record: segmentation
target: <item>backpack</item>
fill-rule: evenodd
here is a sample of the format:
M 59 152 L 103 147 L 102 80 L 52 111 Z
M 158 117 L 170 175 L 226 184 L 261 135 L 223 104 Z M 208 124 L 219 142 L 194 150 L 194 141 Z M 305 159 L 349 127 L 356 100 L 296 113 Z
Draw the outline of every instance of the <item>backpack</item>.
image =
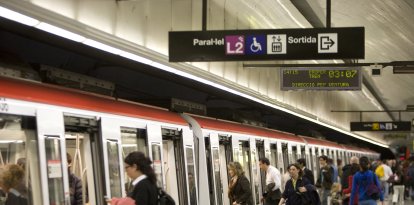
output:
M 383 178 L 384 176 L 384 170 L 383 165 L 381 165 L 377 167 L 375 171 L 375 173 L 378 177 L 379 178 Z
M 379 187 L 376 184 L 375 175 L 373 175 L 373 180 L 367 187 L 367 188 L 366 192 L 369 197 L 374 200 L 378 200 L 380 199 L 380 195 L 381 191 Z
M 161 205 L 175 205 L 175 201 L 174 200 L 170 195 L 160 188 L 158 190 L 158 204 Z

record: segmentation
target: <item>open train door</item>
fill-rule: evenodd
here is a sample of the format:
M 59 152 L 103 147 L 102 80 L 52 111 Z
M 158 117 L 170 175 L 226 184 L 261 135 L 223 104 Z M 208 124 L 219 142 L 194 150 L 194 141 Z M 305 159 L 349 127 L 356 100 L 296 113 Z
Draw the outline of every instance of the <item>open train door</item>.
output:
M 238 161 L 242 166 L 246 176 L 249 180 L 251 184 L 253 204 L 260 204 L 261 192 L 260 186 L 261 179 L 260 174 L 260 170 L 258 165 L 257 156 L 258 156 L 256 148 L 256 139 L 253 137 L 238 135 L 234 135 L 236 136 L 232 136 L 232 141 L 233 157 L 234 161 Z

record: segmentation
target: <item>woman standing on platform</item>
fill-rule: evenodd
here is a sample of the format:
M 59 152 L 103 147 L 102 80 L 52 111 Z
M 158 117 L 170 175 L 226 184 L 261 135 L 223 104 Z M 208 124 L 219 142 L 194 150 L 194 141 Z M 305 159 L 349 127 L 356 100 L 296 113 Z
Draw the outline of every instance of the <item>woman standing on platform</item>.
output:
M 315 204 L 315 203 L 320 205 L 320 201 L 317 195 L 315 186 L 313 186 L 307 178 L 303 177 L 303 171 L 298 164 L 290 164 L 287 168 L 289 171 L 291 178 L 286 183 L 284 191 L 282 195 L 282 199 L 280 200 L 279 205 L 285 204 L 288 205 L 311 204 Z
M 132 192 L 128 193 L 128 197 L 134 199 L 136 205 L 157 205 L 158 201 L 158 190 L 156 184 L 156 176 L 154 171 L 151 165 L 152 161 L 141 152 L 136 151 L 129 154 L 124 160 L 125 166 L 125 170 L 128 176 L 132 179 L 132 183 L 133 187 Z
M 228 166 L 228 171 L 231 178 L 229 185 L 229 189 L 228 196 L 232 205 L 252 205 L 252 195 L 249 181 L 246 177 L 240 163 L 238 162 L 230 162 Z
M 373 191 L 375 190 L 379 193 L 374 194 L 379 194 L 379 198 L 383 205 L 384 197 L 378 178 L 369 168 L 369 162 L 368 158 L 364 156 L 360 158 L 359 163 L 360 161 L 360 171 L 356 173 L 353 177 L 352 188 L 350 200 L 351 205 L 358 193 L 358 205 L 377 205 L 377 201 L 373 196 Z

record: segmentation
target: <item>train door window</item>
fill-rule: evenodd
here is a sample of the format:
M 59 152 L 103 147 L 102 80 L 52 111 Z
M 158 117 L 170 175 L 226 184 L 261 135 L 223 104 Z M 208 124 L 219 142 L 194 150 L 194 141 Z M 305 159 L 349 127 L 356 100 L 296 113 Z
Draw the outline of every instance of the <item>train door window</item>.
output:
M 240 164 L 242 165 L 243 169 L 245 172 L 246 178 L 247 176 L 250 182 L 252 181 L 251 178 L 252 174 L 251 176 L 250 163 L 250 153 L 249 142 L 247 141 L 240 141 L 239 144 L 240 155 L 239 159 L 241 159 Z
M 220 168 L 220 162 L 219 151 L 217 147 L 213 147 L 211 151 L 213 162 L 213 172 L 216 190 L 217 196 L 216 194 L 217 200 L 217 204 L 223 204 L 223 193 L 221 185 Z
M 49 192 L 49 196 L 50 204 L 57 205 L 63 205 L 65 200 L 64 198 L 65 194 L 64 192 L 63 173 L 63 169 L 61 151 L 60 140 L 59 136 L 45 136 L 45 144 L 47 168 L 47 173 Z
M 194 162 L 193 149 L 190 147 L 186 147 L 186 151 L 187 165 L 187 169 L 188 173 L 187 178 L 188 184 L 190 195 L 189 193 L 190 199 L 190 204 L 193 205 L 197 205 L 197 199 L 195 181 L 195 167 Z M 213 155 L 218 158 L 219 156 L 218 150 L 213 150 Z M 219 171 L 218 174 L 216 172 L 216 178 L 218 178 L 218 183 L 220 184 L 221 182 L 219 181 L 220 175 Z M 219 191 L 221 192 L 221 186 Z
M 288 144 L 284 143 L 282 143 L 282 148 L 283 158 L 284 166 L 283 164 L 283 169 L 285 170 L 287 166 L 290 162 L 289 159 L 288 148 Z
M 126 156 L 132 152 L 137 151 L 143 152 L 147 157 L 148 155 L 147 138 L 146 130 L 144 129 L 133 128 L 125 127 L 120 127 L 121 134 L 122 154 L 122 159 L 125 159 Z M 124 177 L 126 194 L 132 191 L 131 179 L 127 176 L 126 171 L 123 176 Z M 162 177 L 157 177 L 157 181 L 160 180 L 162 181 Z
M 121 179 L 120 168 L 121 165 L 119 159 L 119 144 L 117 140 L 107 140 L 106 143 L 107 148 L 108 152 L 107 153 L 109 170 L 110 174 L 109 176 L 110 184 L 111 195 L 115 197 L 121 197 L 122 195 Z
M 311 158 L 309 158 L 308 149 L 307 151 L 305 146 L 300 146 L 301 152 L 301 158 L 304 158 L 306 163 L 307 163 L 307 166 L 309 169 L 310 165 L 308 160 Z
M 182 132 L 176 129 L 162 128 L 163 148 L 164 168 L 164 174 L 166 182 L 165 184 L 166 190 L 173 198 L 178 204 L 188 205 L 187 188 L 187 176 L 184 167 L 186 167 L 184 156 L 186 156 L 185 151 L 183 145 Z
M 254 189 L 255 194 L 253 199 L 255 200 L 255 204 L 260 204 L 260 200 L 261 192 L 259 189 L 261 177 L 260 173 L 260 169 L 258 167 L 258 158 L 260 154 L 260 153 L 257 152 L 261 152 L 262 157 L 264 157 L 264 148 L 263 141 L 256 141 L 256 149 L 251 149 L 251 161 L 252 173 L 252 177 L 253 181 L 250 182 L 253 183 Z
M 148 150 L 147 137 L 146 130 L 144 129 L 121 127 L 121 133 L 122 151 L 122 155 L 124 159 L 129 153 L 136 151 L 144 152 L 147 157 L 148 155 Z
M 157 186 L 159 187 L 163 187 L 163 181 L 161 159 L 161 145 L 158 143 L 152 143 L 151 148 L 152 146 L 152 151 L 153 165 L 154 171 L 156 175 L 157 182 Z
M 316 164 L 315 169 L 316 167 L 317 176 L 319 176 L 320 168 L 319 161 L 319 157 L 322 156 L 321 151 L 322 150 L 318 147 L 315 147 L 315 157 L 316 161 L 315 166 Z
M 296 162 L 298 154 L 297 146 L 295 145 L 291 145 L 292 147 L 292 151 L 291 162 L 290 160 L 289 164 Z
M 20 167 L 20 172 L 24 173 L 21 179 L 21 184 L 18 188 L 14 187 L 28 202 L 27 204 L 43 204 L 42 200 L 40 175 L 38 143 L 36 132 L 36 121 L 35 117 L 12 115 L 0 113 L 0 172 L 3 174 L 9 172 L 9 168 L 16 165 Z M 9 181 L 15 179 L 10 177 L 2 175 L 3 179 Z M 0 205 L 2 202 L 0 199 Z M 1 190 L 0 193 L 3 194 Z
M 220 160 L 221 180 L 223 189 L 222 190 L 222 194 L 224 195 L 223 200 L 223 204 L 228 204 L 230 203 L 229 199 L 225 193 L 228 193 L 228 185 L 230 181 L 230 176 L 229 178 L 227 166 L 232 160 L 232 159 L 231 136 L 223 135 L 219 135 L 219 144 Z
M 277 167 L 278 163 L 277 152 L 277 148 L 276 144 L 270 144 L 271 158 L 270 162 L 271 164 L 272 165 L 276 167 Z

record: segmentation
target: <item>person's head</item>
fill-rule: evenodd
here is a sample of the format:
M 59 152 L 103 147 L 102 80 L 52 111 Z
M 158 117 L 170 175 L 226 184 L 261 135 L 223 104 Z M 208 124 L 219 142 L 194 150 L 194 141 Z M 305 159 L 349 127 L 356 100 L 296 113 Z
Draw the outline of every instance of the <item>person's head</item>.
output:
M 17 165 L 21 166 L 23 170 L 25 170 L 26 160 L 26 158 L 19 158 L 17 161 Z
M 270 162 L 268 158 L 260 158 L 259 161 L 259 166 L 262 171 L 267 171 L 268 168 L 270 164 Z
M 337 158 L 339 159 L 337 159 L 337 164 L 338 166 L 342 166 L 342 159 Z
M 4 190 L 8 192 L 11 188 L 15 188 L 16 186 L 20 184 L 24 177 L 24 171 L 21 166 L 20 166 L 16 164 L 9 164 L 11 165 L 7 165 L 2 175 L 2 186 Z
M 70 173 L 70 169 L 72 166 L 72 157 L 68 152 L 67 154 L 67 164 L 68 170 Z
M 236 176 L 240 176 L 244 175 L 244 172 L 240 163 L 238 162 L 230 162 L 227 167 L 228 167 L 229 175 L 232 177 Z
M 359 160 L 361 171 L 365 172 L 366 171 L 369 169 L 369 161 L 367 157 L 364 156 L 359 159 Z
M 302 177 L 303 176 L 303 172 L 302 169 L 301 169 L 299 164 L 295 163 L 293 164 L 288 165 L 287 170 L 289 170 L 289 173 L 292 178 L 297 179 Z
M 328 161 L 328 157 L 324 155 L 320 156 L 319 157 L 319 161 L 320 167 L 323 167 L 327 165 Z
M 354 156 L 352 156 L 350 160 L 350 164 L 359 164 L 359 160 L 358 157 Z
M 152 161 L 141 152 L 136 151 L 129 154 L 128 154 L 124 160 L 125 166 L 125 171 L 127 174 L 131 179 L 135 179 L 140 176 L 144 174 L 149 178 L 151 182 L 156 183 L 156 176 L 154 171 L 151 165 Z
M 352 163 L 350 169 L 350 174 L 353 175 L 360 170 L 360 168 L 359 164 Z
M 306 167 L 306 160 L 303 158 L 301 158 L 297 160 L 297 162 L 300 166 L 301 168 Z

